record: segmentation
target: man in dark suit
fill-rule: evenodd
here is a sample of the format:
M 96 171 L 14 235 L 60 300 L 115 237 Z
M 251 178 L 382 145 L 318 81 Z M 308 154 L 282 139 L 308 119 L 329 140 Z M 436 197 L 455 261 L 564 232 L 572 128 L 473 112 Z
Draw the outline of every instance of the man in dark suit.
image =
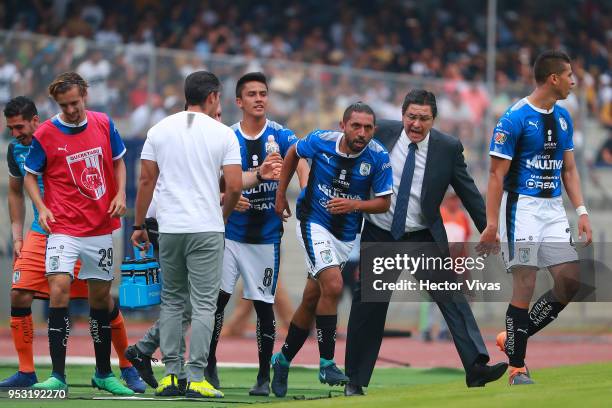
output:
M 434 94 L 425 90 L 413 90 L 407 94 L 402 107 L 402 121 L 379 121 L 375 136 L 389 151 L 393 175 L 393 195 L 390 209 L 386 213 L 366 216 L 361 239 L 362 243 L 391 242 L 418 243 L 431 242 L 437 244 L 442 254 L 448 253 L 448 242 L 439 208 L 449 185 L 453 187 L 480 232 L 486 227 L 486 214 L 484 201 L 467 170 L 461 142 L 456 138 L 432 129 L 437 113 L 437 108 Z M 345 395 L 363 395 L 363 388 L 368 386 L 380 349 L 388 306 L 388 302 L 362 302 L 361 284 L 356 284 L 349 320 L 345 363 L 350 382 L 345 389 Z M 489 356 L 475 319 L 467 301 L 441 300 L 437 294 L 430 293 L 438 305 L 447 323 L 466 373 L 466 383 L 468 387 L 482 386 L 501 377 L 507 369 L 506 362 L 488 366 Z M 373 272 L 369 270 L 360 270 L 362 280 Z

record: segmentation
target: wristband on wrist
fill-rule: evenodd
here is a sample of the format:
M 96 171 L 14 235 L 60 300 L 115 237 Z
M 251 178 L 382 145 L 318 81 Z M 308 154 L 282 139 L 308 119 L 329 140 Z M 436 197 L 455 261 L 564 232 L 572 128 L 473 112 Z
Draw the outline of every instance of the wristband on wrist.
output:
M 583 205 L 580 206 L 576 208 L 576 212 L 578 216 L 587 215 L 588 215 L 588 213 L 586 207 Z
M 140 224 L 142 225 L 133 225 L 132 228 L 134 231 L 140 230 L 144 230 L 146 229 L 146 225 L 144 224 Z

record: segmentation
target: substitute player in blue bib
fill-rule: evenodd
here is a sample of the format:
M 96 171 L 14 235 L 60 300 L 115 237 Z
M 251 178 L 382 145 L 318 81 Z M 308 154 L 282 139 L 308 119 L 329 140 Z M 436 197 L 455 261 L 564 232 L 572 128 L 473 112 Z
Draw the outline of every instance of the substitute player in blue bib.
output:
M 498 334 L 497 345 L 509 356 L 510 370 L 509 384 L 533 384 L 524 362 L 528 338 L 553 321 L 579 290 L 579 271 L 577 253 L 573 247 L 569 224 L 561 198 L 563 184 L 579 218 L 578 227 L 580 238 L 585 234 L 586 244 L 591 242 L 591 228 L 580 187 L 580 181 L 573 151 L 573 124 L 569 113 L 555 102 L 567 98 L 574 83 L 570 58 L 562 52 L 548 51 L 538 56 L 533 67 L 537 87 L 532 93 L 512 106 L 497 123 L 490 145 L 491 166 L 487 194 L 487 226 L 481 237 L 481 245 L 490 249 L 501 238 L 502 255 L 506 267 L 513 275 L 513 295 L 506 314 L 506 331 Z M 543 295 L 529 308 L 536 280 L 536 270 L 547 267 L 554 280 L 554 287 Z
M 282 169 L 276 199 L 276 211 L 283 220 L 291 215 L 286 197 L 286 189 L 297 165 L 298 158 L 311 159 L 311 167 L 307 187 L 302 190 L 297 202 L 297 236 L 304 250 L 308 277 L 301 302 L 293 317 L 285 342 L 280 352 L 273 355 L 272 360 L 274 374 L 272 389 L 277 398 L 286 395 L 289 366 L 291 361 L 303 345 L 315 320 L 320 354 L 319 380 L 330 385 L 345 385 L 349 379 L 339 370 L 334 361 L 337 315 L 337 305 L 343 288 L 341 270 L 351 250 L 356 236 L 362 226 L 362 213 L 382 213 L 389 209 L 392 190 L 392 174 L 388 152 L 373 138 L 375 127 L 375 114 L 368 105 L 359 102 L 349 106 L 345 111 L 340 125 L 341 131 L 315 130 L 288 151 Z
M 275 200 L 278 181 L 264 179 L 257 173 L 260 183 L 242 191 L 242 195 L 249 201 L 249 209 L 245 211 L 233 211 L 227 222 L 221 286 L 215 316 L 215 326 L 211 342 L 206 373 L 208 381 L 219 387 L 219 381 L 216 368 L 216 350 L 223 323 L 224 311 L 239 277 L 243 279 L 243 297 L 253 301 L 257 316 L 257 328 L 256 332 L 259 362 L 259 369 L 256 382 L 250 391 L 250 395 L 268 396 L 270 392 L 270 364 L 275 338 L 275 321 L 273 307 L 278 278 L 280 258 L 280 243 L 283 230 L 281 221 L 275 214 Z M 256 171 L 269 156 L 285 156 L 292 145 L 298 140 L 293 131 L 265 117 L 268 98 L 267 78 L 260 72 L 245 73 L 236 84 L 236 103 L 243 113 L 243 119 L 232 126 L 240 145 L 243 173 Z M 298 169 L 298 176 L 305 185 L 308 171 L 308 164 L 302 160 Z

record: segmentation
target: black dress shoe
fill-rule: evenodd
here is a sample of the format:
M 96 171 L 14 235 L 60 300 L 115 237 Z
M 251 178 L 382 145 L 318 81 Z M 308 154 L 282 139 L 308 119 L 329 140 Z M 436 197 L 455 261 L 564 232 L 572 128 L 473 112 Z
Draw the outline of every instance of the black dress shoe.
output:
M 344 394 L 346 396 L 361 396 L 365 395 L 364 391 L 362 386 L 356 385 L 349 382 L 345 385 Z
M 486 383 L 494 381 L 502 377 L 508 368 L 508 363 L 503 362 L 492 365 L 474 364 L 471 369 L 466 375 L 466 385 L 469 387 L 480 387 L 485 386 Z

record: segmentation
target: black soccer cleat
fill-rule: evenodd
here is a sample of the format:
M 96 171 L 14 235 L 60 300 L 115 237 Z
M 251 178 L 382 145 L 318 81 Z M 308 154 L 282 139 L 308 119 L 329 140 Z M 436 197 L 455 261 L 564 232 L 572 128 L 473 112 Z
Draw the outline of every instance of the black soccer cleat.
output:
M 154 388 L 158 388 L 158 383 L 154 376 L 153 371 L 151 365 L 151 361 L 157 361 L 157 360 L 143 353 L 138 349 L 136 345 L 132 345 L 127 348 L 124 354 L 125 358 L 129 360 L 131 364 L 135 367 L 143 381 L 145 381 L 150 387 Z

